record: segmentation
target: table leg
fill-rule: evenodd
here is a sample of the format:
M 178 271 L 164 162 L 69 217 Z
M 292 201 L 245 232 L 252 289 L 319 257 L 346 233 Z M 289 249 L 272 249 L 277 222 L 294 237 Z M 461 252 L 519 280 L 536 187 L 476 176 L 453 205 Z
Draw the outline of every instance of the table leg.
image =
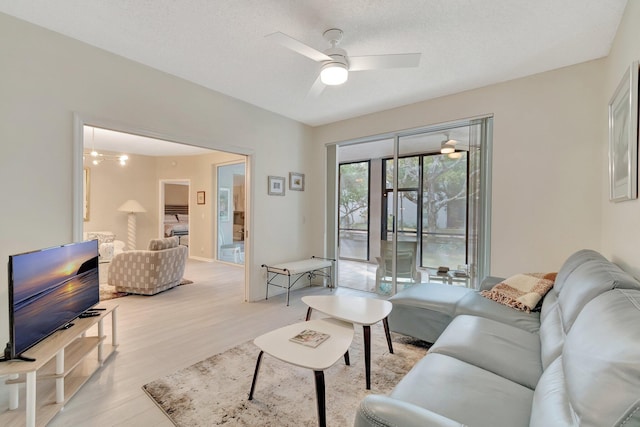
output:
M 369 325 L 363 325 L 364 344 L 365 358 L 365 363 L 366 385 L 366 389 L 370 391 L 370 370 L 371 348 L 370 342 L 371 338 L 371 333 Z
M 350 366 L 350 359 L 348 350 L 347 350 L 344 355 L 345 365 Z
M 9 401 L 9 409 L 14 410 L 18 408 L 19 404 L 19 383 L 13 383 L 9 385 L 10 398 Z M 19 374 L 11 374 L 8 379 L 19 379 Z
M 306 317 L 305 321 L 309 321 L 311 317 L 312 309 L 310 306 L 307 311 Z
M 26 410 L 26 427 L 35 427 L 36 419 L 36 415 L 35 411 L 36 405 L 36 371 L 31 371 L 26 373 L 26 404 L 25 402 Z
M 248 399 L 248 400 L 252 400 L 258 375 L 259 370 L 264 351 L 260 351 L 256 364 L 256 366 Z
M 116 307 L 112 310 L 111 315 L 112 319 L 112 346 L 114 347 L 118 346 L 117 325 L 117 307 Z
M 384 328 L 387 342 L 390 354 L 394 353 L 391 339 L 389 327 L 388 322 L 388 318 L 384 318 L 383 321 Z
M 314 371 L 315 379 L 317 401 L 318 415 L 318 423 L 320 427 L 326 427 L 326 411 L 325 392 L 325 388 L 324 375 L 323 371 Z

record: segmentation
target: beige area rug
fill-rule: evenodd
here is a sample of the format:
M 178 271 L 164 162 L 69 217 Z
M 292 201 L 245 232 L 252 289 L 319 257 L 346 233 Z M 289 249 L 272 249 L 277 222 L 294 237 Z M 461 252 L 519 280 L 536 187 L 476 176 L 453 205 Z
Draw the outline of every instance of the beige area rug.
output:
M 100 284 L 99 297 L 100 301 L 103 301 L 123 297 L 131 294 L 124 292 L 116 292 L 115 287 L 107 284 Z M 185 285 L 194 283 L 193 281 L 183 278 L 181 282 L 178 286 Z
M 176 426 L 312 426 L 317 425 L 317 411 L 314 377 L 312 370 L 295 367 L 265 354 L 262 361 L 253 401 L 247 400 L 250 389 L 259 349 L 250 341 L 143 386 L 143 390 L 152 398 Z M 393 339 L 394 354 L 389 354 L 382 327 L 372 326 L 371 390 L 366 390 L 362 335 L 362 328 L 357 326 L 350 352 L 350 366 L 346 366 L 342 358 L 325 372 L 327 419 L 327 426 L 352 426 L 358 403 L 369 394 L 387 394 L 427 351 L 426 343 L 416 341 L 397 335 Z

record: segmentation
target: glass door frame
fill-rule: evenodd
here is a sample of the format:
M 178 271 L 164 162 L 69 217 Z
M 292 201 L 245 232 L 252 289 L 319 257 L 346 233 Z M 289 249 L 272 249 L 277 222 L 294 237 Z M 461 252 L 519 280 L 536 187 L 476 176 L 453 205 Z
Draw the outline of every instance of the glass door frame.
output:
M 235 265 L 244 266 L 246 262 L 246 248 L 248 233 L 246 232 L 247 228 L 247 218 L 246 214 L 247 204 L 247 164 L 246 159 L 243 161 L 234 161 L 215 164 L 215 203 L 213 203 L 215 215 L 215 236 L 213 240 L 215 249 L 215 261 Z M 220 183 L 220 173 L 223 168 L 237 166 L 242 164 L 244 173 L 244 192 L 242 200 L 243 208 L 244 209 L 242 235 L 242 251 L 238 244 L 235 248 L 230 247 L 224 248 L 230 251 L 233 261 L 222 259 L 222 245 L 226 246 L 235 245 L 233 239 L 234 235 L 233 228 L 235 224 L 234 193 L 233 183 L 231 183 L 231 188 L 222 187 Z M 220 203 L 222 199 L 222 189 L 226 189 L 226 203 L 228 204 L 225 210 L 227 211 L 226 222 L 231 222 L 231 243 L 221 245 L 220 241 L 220 237 L 225 235 L 221 229 Z

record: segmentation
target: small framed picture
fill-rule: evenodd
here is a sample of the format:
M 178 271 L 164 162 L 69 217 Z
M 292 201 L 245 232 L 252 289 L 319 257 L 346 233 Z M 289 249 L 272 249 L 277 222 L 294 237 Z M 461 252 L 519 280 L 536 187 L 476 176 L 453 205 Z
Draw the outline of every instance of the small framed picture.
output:
M 305 175 L 301 173 L 294 172 L 290 172 L 289 175 L 289 188 L 290 190 L 299 191 L 304 191 Z
M 218 204 L 219 218 L 221 222 L 229 222 L 230 220 L 232 209 L 231 211 L 230 196 L 230 189 L 222 187 L 219 189 Z
M 202 205 L 205 204 L 205 191 L 198 191 L 197 194 L 197 203 L 198 205 Z
M 273 176 L 268 176 L 268 195 L 274 195 L 285 196 L 285 177 Z

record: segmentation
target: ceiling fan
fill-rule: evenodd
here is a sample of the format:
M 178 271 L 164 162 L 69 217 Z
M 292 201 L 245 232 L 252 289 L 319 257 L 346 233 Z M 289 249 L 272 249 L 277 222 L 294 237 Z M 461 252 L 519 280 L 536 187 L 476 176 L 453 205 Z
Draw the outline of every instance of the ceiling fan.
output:
M 441 147 L 440 154 L 447 154 L 449 158 L 454 159 L 459 159 L 462 155 L 462 151 L 469 151 L 469 144 L 461 143 L 457 140 L 450 138 L 449 133 L 444 133 L 445 139 L 441 141 Z
M 281 32 L 270 34 L 265 37 L 313 60 L 322 63 L 322 68 L 320 74 L 310 91 L 310 95 L 317 95 L 324 89 L 325 85 L 340 85 L 347 81 L 349 72 L 393 68 L 403 68 L 418 67 L 421 53 L 375 55 L 365 56 L 348 56 L 345 50 L 337 47 L 344 35 L 341 29 L 329 29 L 323 33 L 323 36 L 332 46 L 323 52 L 317 50 Z

